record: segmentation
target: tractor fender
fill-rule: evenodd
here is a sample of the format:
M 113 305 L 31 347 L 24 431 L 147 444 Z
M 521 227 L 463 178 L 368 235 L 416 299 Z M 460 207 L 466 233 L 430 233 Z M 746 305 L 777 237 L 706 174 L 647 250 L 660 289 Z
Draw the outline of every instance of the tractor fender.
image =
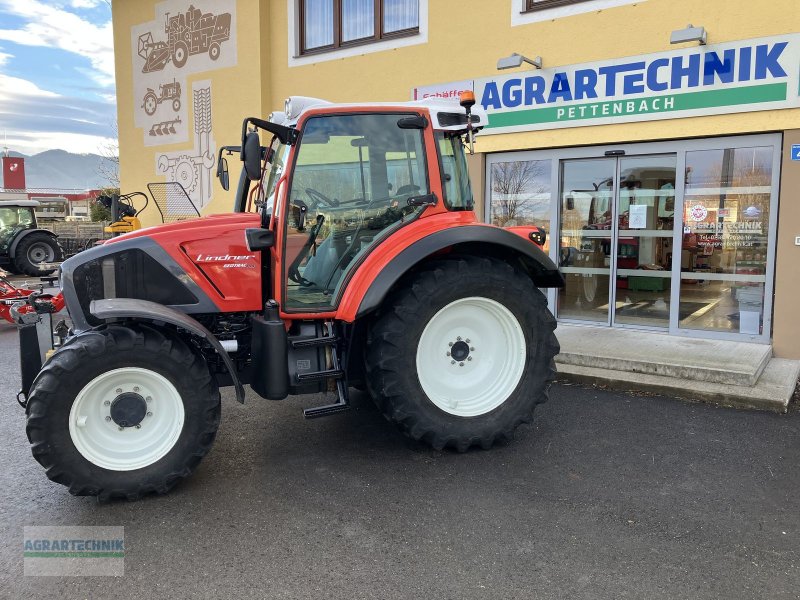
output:
M 229 356 L 220 343 L 208 329 L 196 320 L 188 315 L 170 307 L 157 303 L 145 300 L 122 298 L 95 300 L 90 302 L 89 312 L 100 319 L 106 320 L 115 318 L 172 324 L 209 343 L 220 356 L 232 379 L 238 401 L 244 404 L 245 392 L 236 372 L 236 368 Z
M 31 234 L 36 233 L 44 233 L 48 235 L 57 241 L 57 236 L 52 232 L 48 230 L 44 229 L 34 228 L 36 229 L 27 229 L 20 232 L 15 238 L 11 244 L 9 250 L 9 256 L 11 257 L 15 256 L 16 248 L 23 238 Z
M 469 225 L 445 229 L 421 238 L 398 253 L 379 273 L 369 286 L 359 305 L 355 317 L 360 317 L 378 308 L 391 288 L 397 283 L 399 279 L 416 265 L 440 251 L 450 249 L 460 254 L 470 254 L 480 256 L 493 256 L 506 260 L 519 262 L 528 273 L 536 286 L 543 288 L 564 286 L 564 280 L 556 265 L 539 246 L 515 234 L 498 227 L 482 225 Z

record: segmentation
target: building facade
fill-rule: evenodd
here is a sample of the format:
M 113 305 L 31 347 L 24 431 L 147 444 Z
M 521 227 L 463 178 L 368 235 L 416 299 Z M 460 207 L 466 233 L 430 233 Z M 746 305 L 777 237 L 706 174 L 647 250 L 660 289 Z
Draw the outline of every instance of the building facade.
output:
M 536 223 L 548 231 L 548 251 L 566 275 L 566 288 L 549 291 L 549 305 L 560 321 L 614 328 L 633 328 L 692 338 L 727 339 L 772 345 L 777 357 L 800 359 L 800 323 L 795 317 L 793 297 L 800 291 L 796 270 L 800 246 L 800 36 L 800 13 L 796 0 L 761 3 L 679 0 L 500 0 L 496 2 L 412 0 L 120 0 L 113 3 L 122 191 L 140 190 L 150 181 L 178 181 L 203 213 L 230 211 L 233 194 L 224 192 L 213 177 L 219 146 L 238 143 L 243 116 L 267 116 L 292 95 L 314 96 L 336 102 L 385 101 L 457 96 L 460 90 L 471 89 L 489 114 L 489 126 L 478 136 L 470 167 L 480 216 L 499 225 Z

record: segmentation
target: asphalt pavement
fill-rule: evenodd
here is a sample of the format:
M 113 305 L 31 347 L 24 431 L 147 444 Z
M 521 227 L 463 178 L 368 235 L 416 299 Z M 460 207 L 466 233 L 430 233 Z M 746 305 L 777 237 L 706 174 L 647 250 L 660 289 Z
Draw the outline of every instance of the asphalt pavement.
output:
M 50 482 L 31 455 L 24 431 L 25 415 L 14 399 L 18 384 L 16 330 L 0 322 L 0 598 L 539 598 L 800 598 L 800 469 L 800 411 L 782 415 L 726 409 L 652 396 L 639 396 L 556 383 L 549 403 L 537 409 L 535 424 L 521 427 L 512 442 L 488 451 L 438 452 L 405 438 L 382 418 L 365 395 L 353 392 L 353 411 L 309 422 L 302 419 L 301 408 L 317 402 L 309 397 L 269 403 L 252 395 L 240 406 L 227 389 L 223 394 L 223 421 L 214 447 L 194 475 L 167 496 L 107 503 L 71 496 L 64 487 Z M 113 525 L 125 527 L 125 575 L 121 577 L 24 577 L 22 534 L 25 525 Z

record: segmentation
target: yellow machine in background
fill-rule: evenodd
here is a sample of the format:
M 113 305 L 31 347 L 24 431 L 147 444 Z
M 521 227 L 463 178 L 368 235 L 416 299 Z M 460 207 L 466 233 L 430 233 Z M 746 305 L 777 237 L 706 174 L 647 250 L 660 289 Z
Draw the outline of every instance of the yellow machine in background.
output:
M 122 195 L 105 195 L 98 197 L 98 201 L 101 205 L 110 210 L 112 223 L 104 228 L 104 233 L 109 233 L 116 236 L 143 228 L 141 222 L 138 216 L 147 206 L 149 202 L 149 198 L 143 192 L 134 192 Z M 138 195 L 144 198 L 144 206 L 137 210 L 133 203 L 133 198 Z

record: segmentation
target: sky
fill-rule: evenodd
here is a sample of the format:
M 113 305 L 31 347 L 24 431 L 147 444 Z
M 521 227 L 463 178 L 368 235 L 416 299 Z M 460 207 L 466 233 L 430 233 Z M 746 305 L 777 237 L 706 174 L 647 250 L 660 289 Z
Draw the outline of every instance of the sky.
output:
M 0 0 L 0 146 L 29 155 L 51 149 L 61 149 L 76 153 L 105 154 L 116 142 L 116 116 L 113 41 L 110 0 Z

